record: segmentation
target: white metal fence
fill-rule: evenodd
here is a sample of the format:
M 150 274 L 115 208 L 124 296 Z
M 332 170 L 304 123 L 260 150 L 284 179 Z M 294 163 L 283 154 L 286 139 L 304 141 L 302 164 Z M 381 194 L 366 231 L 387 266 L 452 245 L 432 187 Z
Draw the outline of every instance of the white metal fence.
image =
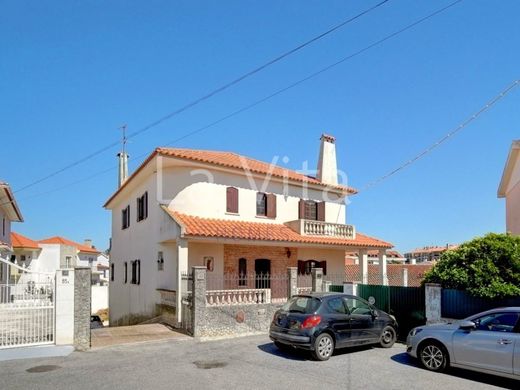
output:
M 52 344 L 55 340 L 55 322 L 54 301 L 55 303 L 54 279 L 51 279 L 46 282 L 39 282 L 29 281 L 25 283 L 20 283 L 8 285 L 0 285 L 0 348 L 18 347 L 31 345 Z

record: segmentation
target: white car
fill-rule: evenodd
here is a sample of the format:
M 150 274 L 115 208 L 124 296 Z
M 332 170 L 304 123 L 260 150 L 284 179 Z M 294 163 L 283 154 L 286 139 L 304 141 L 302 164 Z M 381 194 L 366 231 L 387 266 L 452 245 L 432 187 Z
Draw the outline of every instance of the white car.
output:
M 431 371 L 441 372 L 449 366 L 457 367 L 516 379 L 520 379 L 520 307 L 509 307 L 507 308 L 499 308 L 483 312 L 453 323 L 424 326 L 417 327 L 411 330 L 407 338 L 407 353 L 414 358 L 418 359 L 423 367 Z

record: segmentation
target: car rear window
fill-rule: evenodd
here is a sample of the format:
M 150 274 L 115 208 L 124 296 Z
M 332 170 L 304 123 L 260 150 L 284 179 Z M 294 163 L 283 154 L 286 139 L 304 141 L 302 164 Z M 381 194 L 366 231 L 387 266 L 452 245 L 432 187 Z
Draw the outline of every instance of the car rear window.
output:
M 289 312 L 292 312 L 308 314 L 314 313 L 319 307 L 321 303 L 319 299 L 311 297 L 297 296 L 290 299 L 287 303 L 283 305 L 282 309 Z

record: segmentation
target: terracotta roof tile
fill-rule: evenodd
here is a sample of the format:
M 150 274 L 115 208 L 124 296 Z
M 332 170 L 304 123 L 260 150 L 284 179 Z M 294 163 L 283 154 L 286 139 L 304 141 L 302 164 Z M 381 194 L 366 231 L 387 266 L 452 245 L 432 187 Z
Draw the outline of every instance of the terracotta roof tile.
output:
M 39 241 L 40 243 L 49 244 L 59 244 L 64 245 L 73 246 L 77 248 L 79 252 L 98 254 L 100 253 L 97 249 L 83 245 L 59 236 L 56 236 L 45 239 Z
M 392 244 L 381 240 L 364 235 L 360 233 L 356 233 L 356 239 L 353 240 L 330 237 L 312 236 L 305 236 L 299 234 L 283 224 L 250 222 L 218 219 L 203 218 L 184 214 L 173 211 L 164 206 L 162 206 L 167 213 L 184 228 L 184 235 L 188 237 L 207 237 L 266 241 L 289 242 L 306 244 L 329 245 L 360 247 L 385 248 L 391 248 Z
M 37 241 L 31 239 L 20 234 L 19 233 L 11 232 L 11 237 L 12 247 L 16 249 L 40 249 L 40 248 Z
M 104 208 L 115 198 L 117 194 L 131 182 L 138 172 L 144 168 L 156 155 L 184 159 L 198 162 L 211 164 L 223 167 L 237 169 L 245 172 L 249 171 L 253 173 L 265 175 L 271 175 L 278 178 L 287 178 L 293 181 L 321 186 L 325 189 L 327 188 L 341 191 L 341 192 L 352 195 L 357 193 L 357 189 L 343 185 L 330 185 L 323 182 L 314 177 L 308 176 L 293 170 L 274 165 L 269 163 L 250 158 L 231 152 L 189 149 L 157 147 L 148 157 L 111 197 L 105 203 Z

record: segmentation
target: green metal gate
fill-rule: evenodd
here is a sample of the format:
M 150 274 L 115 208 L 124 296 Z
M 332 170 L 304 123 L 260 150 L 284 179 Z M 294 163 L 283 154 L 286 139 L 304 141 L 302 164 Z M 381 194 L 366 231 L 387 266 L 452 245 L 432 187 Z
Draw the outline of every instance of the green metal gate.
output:
M 378 308 L 396 317 L 399 327 L 398 331 L 400 340 L 404 340 L 411 329 L 417 326 L 425 324 L 425 296 L 424 287 L 404 287 L 376 285 L 358 285 L 357 294 L 361 297 L 374 304 Z

